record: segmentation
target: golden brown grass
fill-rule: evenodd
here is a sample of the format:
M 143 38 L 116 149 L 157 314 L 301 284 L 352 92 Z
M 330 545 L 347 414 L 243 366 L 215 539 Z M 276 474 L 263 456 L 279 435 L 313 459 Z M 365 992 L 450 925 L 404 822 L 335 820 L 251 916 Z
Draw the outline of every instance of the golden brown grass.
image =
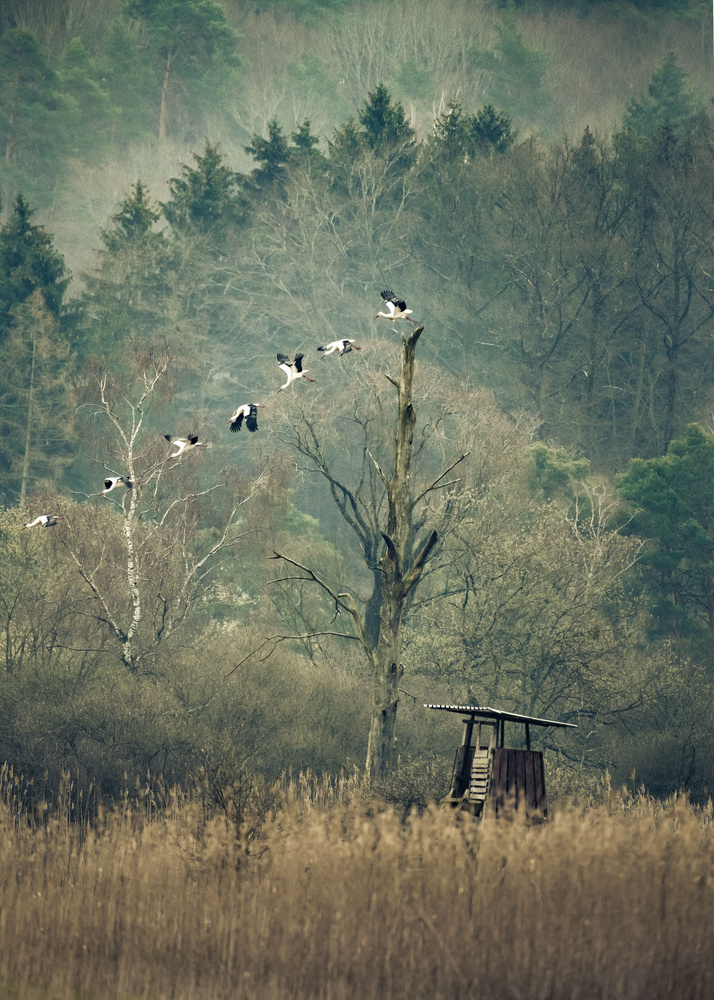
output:
M 201 795 L 166 794 L 159 810 L 150 795 L 145 809 L 119 808 L 105 815 L 93 829 L 69 824 L 61 815 L 31 829 L 10 801 L 8 780 L 0 811 L 0 997 L 33 1000 L 167 998 L 286 998 L 514 998 L 703 998 L 713 997 L 714 841 L 711 810 L 696 810 L 680 798 L 660 805 L 644 797 L 612 796 L 599 807 L 560 810 L 543 828 L 486 820 L 481 824 L 433 809 L 402 824 L 393 813 L 363 796 L 346 797 L 328 783 L 287 782 L 274 793 L 281 805 L 266 817 L 262 840 L 249 842 L 250 822 L 239 827 L 205 805 Z

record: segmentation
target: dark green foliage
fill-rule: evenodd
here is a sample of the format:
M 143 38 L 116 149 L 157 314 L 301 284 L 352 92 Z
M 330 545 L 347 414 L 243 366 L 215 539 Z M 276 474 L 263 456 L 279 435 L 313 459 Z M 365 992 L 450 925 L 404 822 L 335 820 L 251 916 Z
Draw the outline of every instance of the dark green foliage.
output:
M 160 217 L 158 208 L 153 207 L 148 193 L 141 180 L 137 181 L 112 218 L 113 227 L 101 232 L 103 248 L 99 253 L 97 266 L 92 273 L 85 275 L 87 291 L 82 300 L 79 320 L 82 330 L 82 351 L 85 356 L 94 353 L 115 357 L 135 338 L 145 339 L 154 336 L 163 328 L 177 265 L 174 252 L 161 231 L 154 228 Z
M 153 67 L 144 57 L 137 44 L 136 36 L 123 21 L 117 21 L 111 25 L 103 49 L 103 69 L 106 80 L 105 86 L 114 109 L 112 139 L 115 148 L 121 151 L 133 140 L 147 140 L 152 135 L 153 117 L 152 106 L 155 102 L 156 82 Z
M 547 53 L 534 50 L 528 47 L 519 29 L 513 11 L 508 11 L 503 14 L 501 24 L 497 25 L 498 43 L 495 52 L 472 50 L 470 56 L 474 66 L 488 71 L 490 75 L 488 94 L 490 100 L 497 106 L 506 109 L 508 113 L 520 118 L 528 118 L 549 105 L 551 99 L 544 87 L 544 78 L 550 59 Z
M 313 24 L 332 13 L 336 13 L 352 4 L 355 0 L 256 0 L 252 5 L 256 11 L 279 11 L 293 15 L 306 24 Z
M 609 9 L 613 11 L 614 16 L 626 20 L 636 16 L 656 14 L 662 12 L 682 17 L 696 17 L 698 24 L 706 5 L 702 0 L 627 0 L 623 4 L 623 0 L 497 0 L 497 6 L 507 9 L 540 9 L 546 14 L 551 12 L 554 8 L 571 9 L 583 17 Z
M 202 234 L 218 239 L 228 230 L 241 222 L 244 210 L 244 199 L 241 194 L 238 176 L 224 164 L 218 149 L 207 142 L 202 156 L 194 154 L 195 167 L 182 166 L 182 177 L 170 180 L 171 201 L 161 204 L 163 214 L 175 232 L 180 235 Z
M 73 38 L 67 46 L 60 61 L 58 76 L 66 96 L 74 105 L 73 114 L 77 124 L 75 128 L 69 130 L 69 140 L 72 145 L 71 152 L 78 156 L 92 156 L 96 160 L 97 156 L 106 153 L 119 118 L 118 110 L 112 104 L 106 88 L 105 70 L 88 52 L 79 38 Z
M 144 21 L 163 62 L 169 54 L 184 64 L 194 63 L 200 68 L 205 68 L 217 52 L 231 52 L 237 42 L 237 36 L 228 23 L 223 9 L 211 0 L 129 0 L 126 13 Z
M 653 136 L 658 129 L 665 125 L 674 128 L 684 125 L 694 114 L 697 109 L 696 100 L 686 86 L 687 75 L 678 64 L 676 54 L 670 51 L 664 63 L 654 74 L 648 88 L 648 96 L 639 100 L 631 99 L 624 120 L 624 126 L 643 136 Z
M 283 134 L 282 128 L 277 120 L 273 119 L 268 124 L 268 135 L 267 139 L 256 134 L 252 136 L 251 144 L 244 149 L 260 164 L 251 173 L 247 181 L 247 185 L 257 191 L 272 188 L 283 183 L 285 178 L 285 169 L 290 155 L 287 140 Z
M 309 120 L 305 120 L 298 128 L 296 132 L 290 133 L 293 145 L 290 150 L 291 163 L 323 173 L 327 168 L 327 161 L 319 149 L 319 138 L 311 132 L 311 125 Z
M 67 100 L 57 76 L 49 66 L 34 37 L 27 31 L 12 28 L 0 38 L 0 181 L 5 202 L 22 186 L 36 198 L 43 185 L 51 187 L 62 170 L 63 158 L 72 150 L 68 139 L 77 123 L 73 114 L 74 108 Z
M 351 117 L 334 132 L 332 140 L 328 141 L 328 148 L 331 174 L 336 181 L 347 183 L 353 166 L 364 150 L 364 138 L 355 119 Z
M 0 231 L 0 442 L 0 467 L 2 471 L 2 496 L 6 502 L 24 499 L 28 491 L 40 478 L 52 476 L 59 478 L 71 459 L 75 447 L 71 444 L 73 416 L 71 385 L 75 369 L 63 314 L 63 302 L 70 280 L 62 255 L 55 250 L 51 236 L 31 221 L 33 213 L 22 195 L 17 195 L 12 213 Z
M 634 449 L 640 455 L 663 453 L 669 441 L 699 416 L 714 369 L 714 361 L 705 332 L 714 318 L 709 275 L 714 249 L 709 233 L 702 239 L 700 224 L 703 217 L 710 217 L 714 206 L 714 170 L 712 164 L 712 124 L 705 116 L 697 116 L 685 130 L 664 124 L 649 138 L 627 131 L 616 137 L 617 168 L 621 175 L 621 190 L 629 201 L 628 213 L 620 228 L 630 250 L 632 281 L 628 288 L 641 330 L 633 336 L 644 341 L 656 379 L 652 383 L 654 397 L 657 401 L 654 445 Z
M 409 162 L 408 151 L 414 148 L 416 141 L 415 132 L 407 120 L 402 105 L 398 103 L 393 104 L 388 91 L 383 84 L 379 84 L 374 92 L 370 92 L 363 108 L 359 114 L 359 121 L 363 129 L 363 136 L 367 146 L 378 154 L 391 158 L 397 157 L 404 166 Z
M 394 81 L 400 91 L 412 98 L 419 100 L 427 100 L 434 92 L 434 81 L 428 68 L 419 60 L 413 56 L 409 56 L 402 61 Z
M 77 452 L 77 443 L 73 434 L 75 410 L 73 394 L 73 380 L 76 373 L 76 360 L 71 352 L 69 340 L 63 333 L 60 324 L 47 308 L 41 291 L 37 290 L 26 301 L 14 306 L 12 327 L 0 346 L 0 494 L 4 503 L 22 502 L 42 479 L 59 482 Z
M 17 194 L 12 213 L 0 232 L 0 340 L 5 337 L 12 323 L 12 308 L 28 300 L 35 291 L 41 291 L 47 311 L 55 318 L 59 317 L 63 300 L 70 278 L 66 270 L 63 257 L 54 249 L 52 237 L 46 233 L 43 227 L 30 223 L 33 212 L 22 195 Z
M 633 459 L 627 472 L 617 480 L 618 491 L 630 503 L 633 513 L 628 529 L 650 541 L 643 562 L 648 569 L 647 580 L 654 596 L 652 611 L 656 634 L 703 639 L 709 648 L 714 648 L 714 437 L 698 425 L 689 425 L 683 437 L 671 442 L 666 456 L 647 460 Z
M 554 449 L 541 442 L 536 442 L 528 448 L 528 455 L 531 463 L 530 486 L 535 496 L 543 496 L 548 502 L 559 496 L 573 497 L 571 488 L 573 481 L 587 478 L 589 471 L 589 463 L 585 460 L 574 461 L 563 448 Z
M 512 128 L 510 116 L 505 113 L 497 111 L 492 105 L 486 105 L 474 115 L 466 114 L 458 102 L 450 101 L 446 109 L 434 123 L 434 145 L 439 155 L 449 158 L 458 157 L 465 161 L 476 156 L 495 152 L 504 153 L 510 149 L 515 141 L 517 134 Z
M 153 233 L 154 224 L 159 220 L 161 214 L 158 209 L 153 208 L 147 191 L 139 178 L 134 186 L 132 193 L 125 198 L 118 211 L 111 217 L 115 227 L 110 230 L 102 230 L 102 240 L 108 253 L 118 253 L 130 246 L 134 246 L 142 241 L 147 242 L 154 240 Z M 160 235 L 156 233 L 156 240 L 160 239 Z
M 167 137 L 181 101 L 176 83 L 181 84 L 181 91 L 190 95 L 190 84 L 201 79 L 217 62 L 235 66 L 238 58 L 236 51 L 238 37 L 228 23 L 223 9 L 211 0 L 131 0 L 127 5 L 128 15 L 139 19 L 146 25 L 149 44 L 155 61 L 157 126 L 159 140 Z

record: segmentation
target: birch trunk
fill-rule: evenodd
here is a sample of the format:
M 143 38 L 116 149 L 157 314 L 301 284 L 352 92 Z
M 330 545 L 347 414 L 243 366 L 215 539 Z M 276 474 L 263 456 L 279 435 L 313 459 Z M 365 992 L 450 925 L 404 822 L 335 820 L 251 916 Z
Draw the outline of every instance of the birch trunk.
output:
M 128 490 L 128 507 L 124 515 L 124 533 L 126 542 L 127 564 L 127 580 L 132 608 L 131 621 L 122 642 L 122 660 L 130 671 L 135 672 L 137 667 L 133 651 L 132 641 L 141 621 L 142 616 L 141 597 L 137 577 L 135 558 L 134 533 L 134 518 L 136 502 L 135 489 Z M 134 481 L 132 469 L 131 481 Z

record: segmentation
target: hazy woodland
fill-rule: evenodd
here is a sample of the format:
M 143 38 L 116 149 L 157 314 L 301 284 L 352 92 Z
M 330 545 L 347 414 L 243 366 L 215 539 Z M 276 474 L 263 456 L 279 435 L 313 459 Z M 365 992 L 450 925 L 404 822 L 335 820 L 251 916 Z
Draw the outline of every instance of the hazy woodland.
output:
M 711 664 L 714 633 L 714 161 L 712 11 L 704 2 L 361 2 L 162 0 L 8 0 L 0 10 L 0 632 L 3 654 L 0 753 L 20 783 L 28 816 L 57 802 L 69 779 L 73 810 L 94 812 L 158 778 L 186 789 L 201 776 L 214 789 L 304 772 L 357 780 L 364 769 L 374 678 L 367 663 L 379 629 L 388 472 L 393 464 L 395 395 L 404 323 L 375 320 L 382 288 L 403 295 L 424 330 L 416 352 L 409 552 L 429 552 L 403 618 L 396 766 L 381 792 L 405 811 L 445 792 L 459 726 L 422 709 L 422 702 L 473 702 L 579 723 L 576 731 L 542 739 L 557 794 L 585 794 L 606 777 L 663 798 L 681 790 L 706 804 L 714 765 Z M 301 350 L 314 381 L 280 392 L 276 353 Z M 258 432 L 229 432 L 228 416 L 245 403 L 260 403 Z M 165 435 L 196 434 L 206 446 L 171 462 Z M 361 350 L 320 359 L 317 346 L 350 337 Z M 128 476 L 136 485 L 98 497 L 104 476 Z M 61 518 L 54 528 L 21 529 L 42 513 Z
M 493 0 L 252 0 L 6 0 L 0 6 L 0 949 L 0 992 L 4 998 L 470 998 L 711 998 L 714 737 L 714 60 L 711 4 L 690 0 Z M 444 814 L 434 804 L 447 789 L 461 722 L 423 708 L 424 701 L 480 704 L 577 723 L 578 729 L 533 734 L 544 753 L 551 822 L 538 826 Z M 368 737 L 385 678 L 374 667 L 388 625 L 396 638 L 396 738 L 381 770 L 369 767 Z M 281 386 L 276 354 L 300 351 L 315 382 Z M 376 319 L 384 288 L 404 297 L 417 323 Z M 414 421 L 399 524 L 391 524 L 408 420 Z M 389 559 L 404 584 L 397 622 L 389 624 Z M 228 429 L 233 411 L 258 403 L 258 431 Z M 408 343 L 421 325 L 409 401 L 402 407 Z M 360 349 L 321 358 L 317 347 L 347 337 Z M 206 444 L 174 458 L 165 434 Z M 133 482 L 100 495 L 105 476 Z M 23 529 L 44 513 L 58 523 Z

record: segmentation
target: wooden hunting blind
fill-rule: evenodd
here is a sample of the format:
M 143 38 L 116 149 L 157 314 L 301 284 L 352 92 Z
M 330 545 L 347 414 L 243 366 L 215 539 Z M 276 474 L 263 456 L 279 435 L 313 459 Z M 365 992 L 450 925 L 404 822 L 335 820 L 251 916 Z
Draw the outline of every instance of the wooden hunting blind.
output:
M 513 810 L 524 810 L 527 820 L 547 820 L 547 809 L 542 752 L 531 749 L 531 726 L 577 728 L 575 724 L 533 717 L 486 707 L 425 704 L 426 708 L 454 713 L 464 716 L 464 733 L 462 743 L 456 750 L 450 790 L 441 804 L 468 810 L 479 817 L 487 808 L 494 816 L 501 816 Z M 524 725 L 526 748 L 510 748 L 505 745 L 505 722 Z

